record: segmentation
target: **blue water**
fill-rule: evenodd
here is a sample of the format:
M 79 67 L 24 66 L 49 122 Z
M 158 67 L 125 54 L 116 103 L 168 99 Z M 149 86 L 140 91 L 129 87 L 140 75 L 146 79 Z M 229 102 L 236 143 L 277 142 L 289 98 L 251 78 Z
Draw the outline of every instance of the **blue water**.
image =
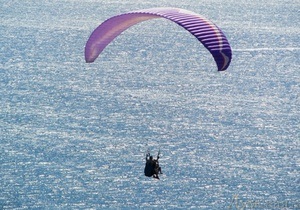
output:
M 0 153 L 0 209 L 193 209 L 300 209 L 300 86 L 299 59 L 300 55 L 299 32 L 299 18 L 300 2 L 291 0 L 249 1 L 218 0 L 198 1 L 129 1 L 55 0 L 21 1 L 3 0 L 0 10 Z M 129 29 L 108 46 L 95 63 L 85 64 L 83 52 L 85 43 L 93 29 L 106 19 L 122 12 L 159 6 L 171 6 L 185 8 L 203 15 L 218 25 L 227 36 L 233 49 L 233 60 L 227 72 L 218 72 L 212 57 L 196 39 L 174 23 L 161 19 L 145 22 Z M 143 175 L 145 153 L 148 147 L 155 156 L 160 147 L 162 153 L 160 164 L 164 173 L 159 180 L 148 178 Z

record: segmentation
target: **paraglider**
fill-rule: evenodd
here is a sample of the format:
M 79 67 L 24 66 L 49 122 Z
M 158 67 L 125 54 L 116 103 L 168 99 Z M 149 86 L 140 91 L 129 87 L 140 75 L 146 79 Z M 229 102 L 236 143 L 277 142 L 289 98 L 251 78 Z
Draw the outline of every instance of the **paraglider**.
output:
M 128 28 L 140 22 L 156 18 L 164 18 L 173 21 L 184 28 L 197 38 L 212 55 L 218 67 L 218 71 L 222 71 L 227 69 L 231 61 L 232 54 L 230 45 L 224 33 L 213 23 L 209 20 L 193 12 L 178 8 L 152 8 L 150 9 L 138 10 L 111 17 L 98 26 L 92 33 L 87 42 L 85 48 L 85 59 L 87 63 L 93 62 L 111 41 Z
M 161 151 L 159 151 L 156 159 L 153 158 L 153 156 L 151 156 L 149 150 L 146 155 L 146 162 L 145 166 L 144 171 L 145 176 L 149 177 L 153 177 L 154 178 L 159 179 L 159 178 L 158 174 L 162 174 L 162 171 L 158 161 L 160 157 L 159 158 L 160 152 Z

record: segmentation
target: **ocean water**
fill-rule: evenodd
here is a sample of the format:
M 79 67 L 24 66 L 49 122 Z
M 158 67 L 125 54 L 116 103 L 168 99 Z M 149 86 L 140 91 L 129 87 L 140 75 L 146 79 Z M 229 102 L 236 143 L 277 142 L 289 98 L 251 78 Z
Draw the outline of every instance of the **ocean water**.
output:
M 300 32 L 299 19 L 300 2 L 291 0 L 249 1 L 218 0 L 198 1 L 160 1 L 72 0 L 30 0 L 26 1 L 2 0 L 0 11 L 0 182 L 0 209 L 243 209 L 300 209 L 300 82 L 299 63 L 300 51 L 299 36 Z M 144 22 L 129 29 L 111 43 L 94 63 L 86 64 L 84 60 L 84 45 L 93 29 L 109 17 L 132 10 L 164 6 L 178 7 L 194 11 L 210 19 L 223 30 L 230 42 L 233 50 L 233 60 L 227 71 L 218 73 L 213 59 L 202 45 L 186 31 L 172 22 L 161 19 Z M 157 180 L 143 176 L 145 153 L 148 148 L 154 156 L 161 150 L 160 164 L 164 174 Z

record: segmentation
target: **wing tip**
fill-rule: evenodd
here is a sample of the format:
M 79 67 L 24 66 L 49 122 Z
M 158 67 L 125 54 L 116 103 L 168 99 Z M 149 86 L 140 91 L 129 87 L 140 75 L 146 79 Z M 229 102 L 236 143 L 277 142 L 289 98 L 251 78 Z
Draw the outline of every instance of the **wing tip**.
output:
M 231 62 L 232 54 L 231 49 L 228 49 L 220 51 L 220 53 L 223 59 L 222 58 L 222 62 L 217 62 L 218 67 L 218 71 L 225 71 L 229 66 Z

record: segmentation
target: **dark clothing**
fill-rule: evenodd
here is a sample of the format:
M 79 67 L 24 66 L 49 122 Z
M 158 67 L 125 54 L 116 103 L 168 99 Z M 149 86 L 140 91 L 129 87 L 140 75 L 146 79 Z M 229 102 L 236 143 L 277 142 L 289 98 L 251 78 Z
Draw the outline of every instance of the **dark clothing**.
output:
M 151 161 L 147 161 L 145 167 L 144 172 L 145 176 L 151 177 L 152 175 L 153 177 L 154 171 L 154 166 Z
M 151 177 L 152 175 L 155 178 L 159 179 L 158 175 L 159 171 L 161 174 L 161 168 L 160 168 L 158 163 L 159 155 L 156 160 L 151 157 L 149 153 L 146 156 L 146 163 L 144 171 L 145 176 Z

